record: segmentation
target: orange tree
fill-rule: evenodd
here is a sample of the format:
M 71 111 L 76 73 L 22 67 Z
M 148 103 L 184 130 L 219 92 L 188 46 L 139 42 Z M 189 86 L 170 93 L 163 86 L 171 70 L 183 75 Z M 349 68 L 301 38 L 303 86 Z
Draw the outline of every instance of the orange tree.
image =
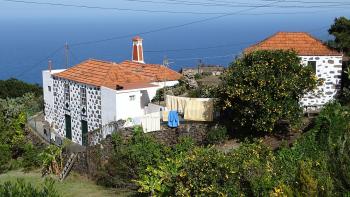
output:
M 233 62 L 222 77 L 223 83 L 219 92 L 219 103 L 223 110 L 226 118 L 237 129 L 248 131 L 267 132 L 273 132 L 279 121 L 286 121 L 293 124 L 300 118 L 301 110 L 299 103 L 300 98 L 306 93 L 317 87 L 317 79 L 311 68 L 301 65 L 300 59 L 294 51 L 287 51 L 279 50 L 267 51 L 257 51 L 247 54 Z

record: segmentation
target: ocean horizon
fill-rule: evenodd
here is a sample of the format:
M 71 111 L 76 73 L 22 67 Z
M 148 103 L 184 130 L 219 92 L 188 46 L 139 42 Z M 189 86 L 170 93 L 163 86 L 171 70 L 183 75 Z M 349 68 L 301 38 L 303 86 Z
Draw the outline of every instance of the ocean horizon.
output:
M 205 64 L 210 64 L 226 66 L 247 47 L 260 41 L 280 31 L 308 32 L 317 38 L 323 40 L 327 40 L 333 38 L 327 34 L 327 30 L 335 18 L 335 13 L 327 12 L 323 14 L 275 15 L 241 15 L 231 16 L 192 25 L 152 33 L 140 34 L 141 33 L 165 27 L 187 23 L 205 18 L 205 16 L 178 17 L 168 16 L 161 17 L 156 14 L 150 16 L 130 15 L 69 17 L 52 16 L 48 17 L 26 17 L 22 16 L 14 17 L 0 17 L 1 30 L 0 45 L 0 79 L 17 78 L 32 83 L 42 84 L 41 71 L 48 68 L 48 59 L 52 60 L 53 69 L 65 68 L 65 59 L 64 46 L 67 42 L 69 47 L 68 59 L 68 68 L 89 58 L 117 62 L 131 59 L 132 37 L 138 35 L 143 38 L 144 56 L 146 63 L 162 64 L 164 58 L 168 58 L 172 69 L 179 70 L 184 67 L 192 67 L 197 66 L 199 61 Z M 81 45 L 76 43 L 86 43 Z

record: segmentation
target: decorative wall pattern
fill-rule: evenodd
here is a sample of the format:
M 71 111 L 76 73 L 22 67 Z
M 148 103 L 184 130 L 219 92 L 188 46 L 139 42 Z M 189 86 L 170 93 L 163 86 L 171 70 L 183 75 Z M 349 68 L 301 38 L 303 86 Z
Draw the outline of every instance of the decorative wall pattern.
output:
M 83 120 L 87 121 L 88 125 L 88 132 L 96 129 L 101 128 L 102 124 L 101 113 L 101 92 L 99 87 L 91 86 L 64 79 L 58 78 L 54 78 L 53 83 L 54 104 L 53 109 L 53 125 L 56 132 L 63 137 L 67 136 L 66 135 L 65 120 L 65 115 L 70 115 L 71 119 L 72 141 L 76 143 L 82 144 L 82 128 L 81 121 Z M 85 107 L 81 103 L 81 99 L 80 90 L 82 88 L 86 88 L 86 92 L 87 102 Z M 69 84 L 70 97 L 69 101 L 65 101 L 64 94 L 64 84 Z
M 50 123 L 52 122 L 55 115 L 54 112 L 54 106 L 53 106 L 48 103 L 44 102 L 44 108 L 45 120 L 49 122 Z
M 306 107 L 311 110 L 318 109 L 325 104 L 330 101 L 334 99 L 337 93 L 340 88 L 341 81 L 342 65 L 342 56 L 301 56 L 303 65 L 307 65 L 309 61 L 316 61 L 316 75 L 319 79 L 323 79 L 324 81 L 323 85 L 319 86 L 314 92 L 309 93 L 302 98 L 300 102 L 301 106 Z

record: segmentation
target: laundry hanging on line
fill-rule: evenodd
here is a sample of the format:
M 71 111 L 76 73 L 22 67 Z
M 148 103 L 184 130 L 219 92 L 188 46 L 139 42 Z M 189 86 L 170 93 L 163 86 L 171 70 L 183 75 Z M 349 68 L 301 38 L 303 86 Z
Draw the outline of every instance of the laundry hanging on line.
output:
M 201 121 L 213 121 L 214 105 L 214 99 L 212 98 L 198 98 L 180 97 L 176 96 L 166 95 L 166 106 L 168 110 L 174 110 L 184 114 L 184 120 Z

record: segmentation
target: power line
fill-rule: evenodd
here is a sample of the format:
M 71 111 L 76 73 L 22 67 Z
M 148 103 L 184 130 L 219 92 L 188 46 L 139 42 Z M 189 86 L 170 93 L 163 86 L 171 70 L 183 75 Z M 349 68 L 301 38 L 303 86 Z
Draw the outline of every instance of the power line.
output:
M 234 57 L 239 54 L 236 53 L 232 53 L 224 55 L 212 56 L 197 57 L 183 58 L 173 58 L 168 60 L 177 61 L 186 61 L 191 60 L 206 59 L 215 59 L 219 58 Z
M 251 44 L 255 42 L 242 42 L 240 43 L 234 43 L 222 45 L 210 46 L 206 47 L 190 48 L 174 49 L 155 50 L 144 50 L 144 52 L 149 53 L 153 53 L 170 52 L 187 51 L 200 50 L 210 49 L 221 48 L 235 46 L 241 46 L 247 44 Z
M 181 11 L 161 10 L 155 10 L 141 9 L 121 8 L 111 7 L 91 6 L 86 5 L 70 4 L 56 3 L 42 2 L 32 1 L 12 0 L 2 0 L 2 1 L 18 3 L 32 4 L 39 5 L 46 5 L 55 6 L 66 7 L 83 8 L 94 9 L 105 10 L 109 10 L 128 11 L 142 12 L 153 13 L 160 13 L 179 14 L 194 14 L 209 15 L 213 15 L 224 14 L 226 13 L 220 12 L 199 12 L 185 11 Z
M 17 3 L 33 4 L 40 5 L 45 5 L 65 7 L 83 8 L 94 9 L 106 10 L 129 11 L 141 12 L 154 13 L 158 13 L 181 14 L 189 14 L 208 15 L 229 14 L 226 12 L 203 12 L 183 11 L 161 10 L 138 9 L 128 8 L 107 7 L 97 6 L 93 6 L 78 4 L 51 3 L 49 2 L 28 1 L 20 0 L 1 0 L 3 1 Z M 326 9 L 333 8 L 343 8 L 350 3 L 333 4 L 329 5 L 314 5 L 310 6 L 290 5 L 282 5 L 278 6 L 262 4 L 261 5 L 245 4 L 246 5 L 238 4 L 240 5 L 228 4 L 229 3 L 223 4 L 204 3 L 196 2 L 188 3 L 188 1 L 183 1 L 159 2 L 151 0 L 124 0 L 127 1 L 138 2 L 158 4 L 165 4 L 169 5 L 173 4 L 201 6 L 210 7 L 229 7 L 240 8 L 238 7 L 245 8 L 247 7 L 252 8 L 270 7 L 287 8 L 328 8 Z
M 156 29 L 148 31 L 140 32 L 136 33 L 137 36 L 138 35 L 144 35 L 153 33 L 163 31 L 180 28 L 183 27 L 205 22 L 214 20 L 222 18 L 229 16 L 235 15 L 248 11 L 254 10 L 260 8 L 258 7 L 253 7 L 255 8 L 250 8 L 231 13 L 221 15 L 213 17 L 206 18 L 178 25 L 169 26 Z M 113 37 L 98 40 L 82 42 L 73 44 L 70 46 L 78 46 L 91 44 L 109 41 L 119 39 L 125 38 L 129 38 L 135 35 L 135 34 L 129 34 L 125 35 Z M 269 3 L 264 5 L 271 5 L 276 3 L 283 2 L 280 0 Z
M 212 2 L 201 2 L 185 1 L 181 0 L 181 1 L 177 0 L 165 1 L 143 0 L 125 0 L 123 1 L 134 2 L 149 3 L 156 4 L 177 5 L 195 6 L 212 7 L 236 7 L 234 8 L 241 7 L 254 7 L 259 6 L 261 5 L 256 5 L 252 4 L 236 2 L 221 2 L 215 1 L 218 3 Z M 328 2 L 327 1 L 328 5 L 317 5 L 319 3 L 315 2 L 306 2 L 310 4 L 316 4 L 314 5 L 304 6 L 296 5 L 292 5 L 268 6 L 265 7 L 269 7 L 290 8 L 314 8 L 316 7 L 329 8 L 329 6 L 334 7 L 348 5 L 350 5 L 349 2 Z M 288 2 L 294 3 L 298 3 L 298 1 L 290 1 Z M 305 1 L 300 1 L 300 3 L 305 3 Z M 321 3 L 325 3 L 327 2 L 323 2 Z

